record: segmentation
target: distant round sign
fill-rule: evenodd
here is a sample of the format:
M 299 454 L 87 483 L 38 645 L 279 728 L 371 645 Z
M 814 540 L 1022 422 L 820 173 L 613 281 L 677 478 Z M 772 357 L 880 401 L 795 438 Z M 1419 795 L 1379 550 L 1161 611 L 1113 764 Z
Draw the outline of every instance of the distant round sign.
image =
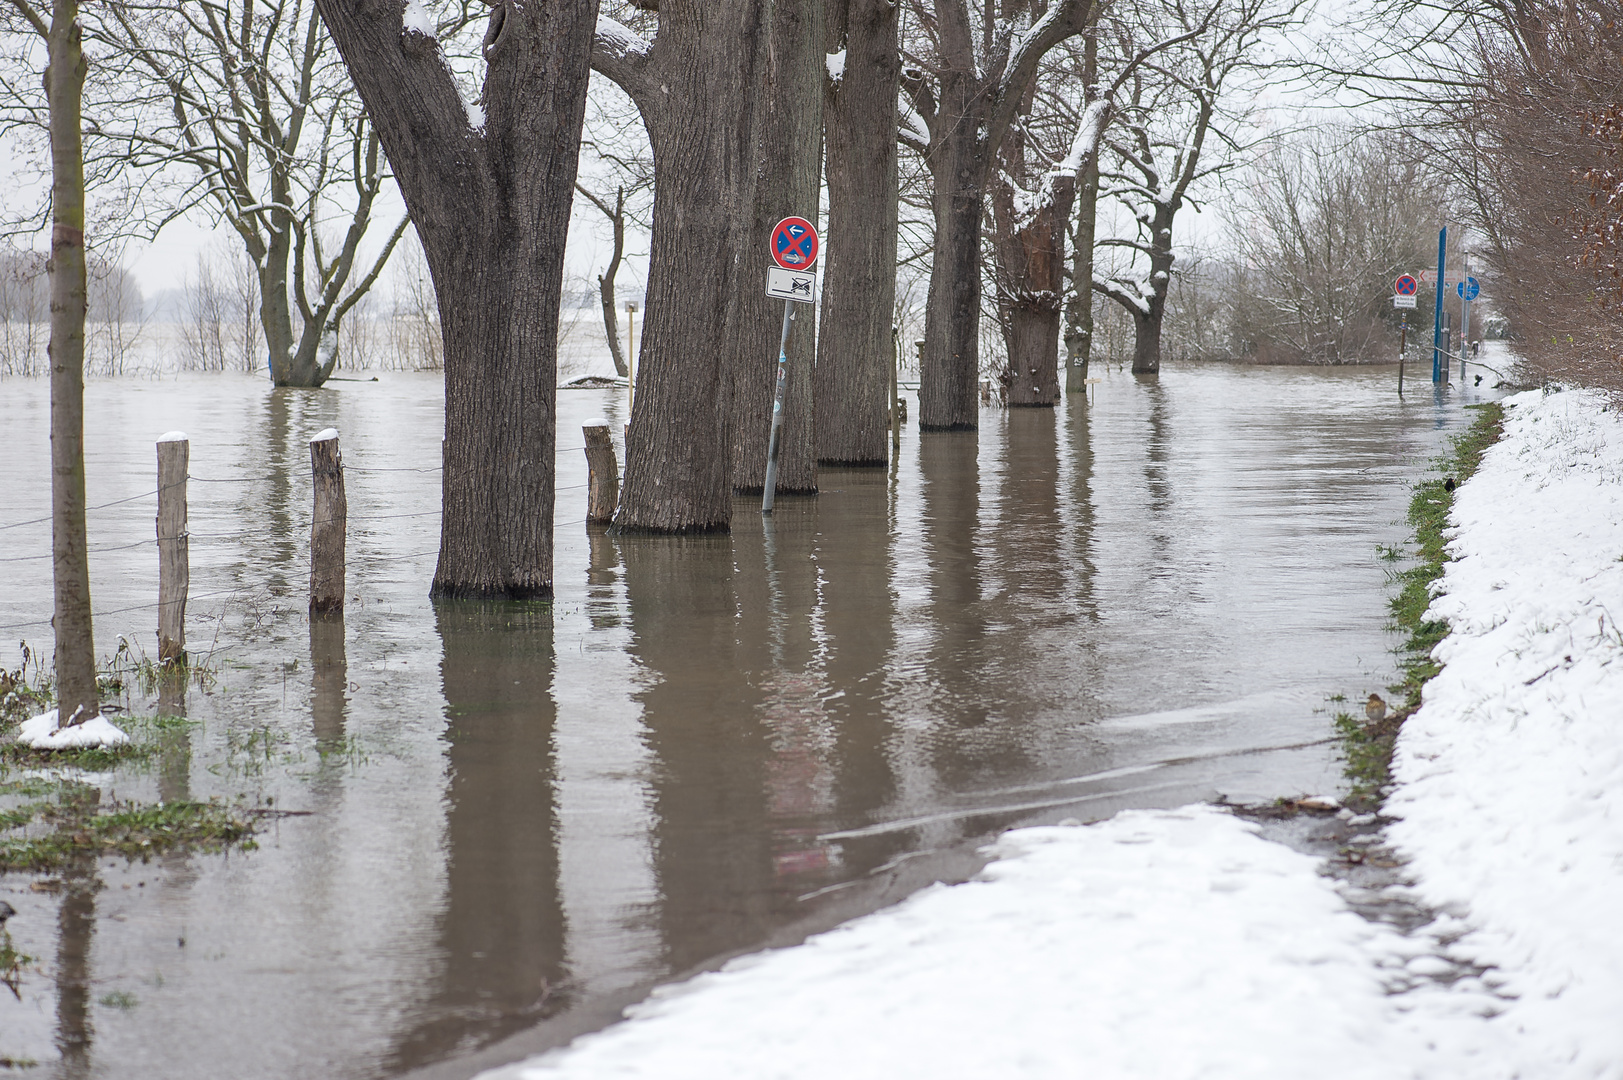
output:
M 804 218 L 790 216 L 783 219 L 774 227 L 770 243 L 771 255 L 779 266 L 792 270 L 809 270 L 815 262 L 819 251 L 819 238 L 814 226 Z
M 1413 275 L 1405 274 L 1397 278 L 1394 285 L 1396 295 L 1411 296 L 1415 295 L 1418 289 L 1418 281 Z
M 1457 295 L 1466 300 L 1475 300 L 1480 292 L 1480 282 L 1474 277 L 1467 277 L 1464 281 L 1458 282 L 1456 288 Z

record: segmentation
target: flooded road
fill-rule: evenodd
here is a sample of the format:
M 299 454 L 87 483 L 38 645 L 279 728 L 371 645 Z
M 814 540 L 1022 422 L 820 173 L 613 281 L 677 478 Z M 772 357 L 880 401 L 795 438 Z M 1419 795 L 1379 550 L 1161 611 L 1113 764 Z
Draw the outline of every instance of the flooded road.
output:
M 253 853 L 102 861 L 57 892 L 34 891 L 26 874 L 0 877 L 16 948 L 43 959 L 16 999 L 0 990 L 0 1056 L 38 1060 L 40 1077 L 381 1077 L 452 1061 L 548 1020 L 525 1050 L 597 1022 L 639 988 L 728 954 L 787 939 L 923 881 L 972 839 L 1008 825 L 1222 797 L 1249 802 L 1340 787 L 1328 699 L 1359 698 L 1395 679 L 1379 545 L 1402 543 L 1409 487 L 1485 393 L 1416 386 L 1400 405 L 1393 371 L 1169 366 L 1157 383 L 1110 371 L 1094 395 L 1054 410 L 984 411 L 979 434 L 905 434 L 894 470 L 823 470 L 818 498 L 782 498 L 769 522 L 740 499 L 730 537 L 614 538 L 586 531 L 581 421 L 598 414 L 623 423 L 624 391 L 561 391 L 555 604 L 431 606 L 426 596 L 437 550 L 442 395 L 436 377 L 403 375 L 290 392 L 235 374 L 92 383 L 87 399 L 91 569 L 99 652 L 111 653 L 122 634 L 155 656 L 154 438 L 174 428 L 191 435 L 191 654 L 208 657 L 213 679 L 160 700 L 132 692 L 130 712 L 189 716 L 155 759 L 99 778 L 103 798 L 236 798 L 300 813 L 269 825 Z M 20 640 L 49 650 L 49 488 L 46 384 L 0 382 L 0 427 L 11 450 L 10 486 L 0 501 L 0 665 L 16 667 Z M 341 433 L 349 500 L 349 606 L 339 623 L 306 618 L 311 490 L 307 439 L 329 425 Z

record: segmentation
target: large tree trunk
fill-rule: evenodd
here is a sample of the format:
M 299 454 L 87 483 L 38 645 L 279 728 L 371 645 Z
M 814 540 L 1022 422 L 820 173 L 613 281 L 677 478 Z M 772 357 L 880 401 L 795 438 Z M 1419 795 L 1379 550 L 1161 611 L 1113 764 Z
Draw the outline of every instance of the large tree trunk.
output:
M 54 609 L 56 693 L 59 725 L 80 724 L 99 715 L 88 564 L 84 451 L 84 338 L 87 303 L 85 240 L 85 197 L 80 108 L 87 65 L 82 49 L 77 0 L 55 0 L 48 39 L 49 60 L 45 77 L 53 172 L 50 278 L 51 296 L 50 337 Z
M 751 127 L 758 179 L 747 230 L 737 234 L 746 246 L 735 255 L 744 275 L 730 306 L 728 341 L 737 343 L 729 359 L 732 407 L 730 448 L 733 489 L 738 494 L 759 494 L 763 489 L 777 373 L 783 302 L 764 296 L 771 232 L 777 222 L 790 215 L 817 222 L 822 164 L 825 0 L 775 0 L 771 5 L 770 43 L 762 62 L 762 76 L 753 103 Z M 815 352 L 815 305 L 797 305 L 787 348 L 788 377 L 775 492 L 815 494 L 817 486 L 812 407 L 812 383 Z
M 1172 210 L 1163 205 L 1158 207 L 1151 222 L 1150 281 L 1152 293 L 1147 299 L 1146 311 L 1133 311 L 1135 335 L 1132 369 L 1133 374 L 1159 374 L 1163 318 L 1175 255 L 1171 243 Z
M 738 348 L 727 315 L 741 289 L 764 290 L 760 267 L 740 259 L 748 243 L 756 189 L 755 154 L 746 104 L 757 89 L 765 0 L 732 0 L 700 6 L 699 0 L 664 0 L 657 44 L 633 77 L 611 70 L 636 100 L 649 131 L 655 163 L 655 195 L 646 309 L 637 368 L 638 391 L 631 421 L 625 475 L 616 527 L 623 531 L 686 533 L 729 529 L 732 500 L 729 429 L 731 415 L 729 355 Z
M 1067 297 L 1065 312 L 1065 393 L 1085 393 L 1093 332 L 1093 277 L 1097 231 L 1097 209 L 1100 181 L 1098 148 L 1102 135 L 1102 130 L 1095 136 L 1092 153 L 1088 155 L 1079 178 L 1079 191 L 1073 190 L 1080 201 L 1073 243 L 1071 290 Z M 1090 117 L 1089 108 L 1099 100 L 1098 75 L 1098 14 L 1096 10 L 1084 37 L 1084 109 L 1082 123 L 1086 124 Z M 1108 120 L 1107 116 L 1099 121 L 1101 125 Z
M 828 25 L 829 53 L 844 53 L 843 73 L 829 82 L 825 108 L 826 158 L 829 210 L 824 279 L 823 316 L 813 387 L 817 456 L 824 463 L 876 467 L 888 463 L 889 396 L 898 218 L 897 102 L 900 71 L 898 47 L 898 6 L 889 0 L 831 0 Z
M 964 119 L 948 132 L 931 161 L 934 182 L 933 213 L 936 232 L 926 313 L 925 343 L 920 361 L 920 429 L 928 431 L 973 430 L 978 426 L 977 384 L 979 372 L 978 345 L 981 309 L 980 246 L 982 206 L 988 156 L 978 135 L 981 125 L 977 100 L 963 100 L 953 114 Z
M 1080 202 L 1075 233 L 1073 237 L 1072 289 L 1067 298 L 1065 325 L 1065 389 L 1067 393 L 1085 393 L 1094 329 L 1092 280 L 1094 274 L 1099 178 L 1098 160 L 1096 155 L 1084 171 L 1078 197 Z
M 1065 236 L 1076 183 L 1071 175 L 1049 171 L 1037 179 L 1032 193 L 1023 125 L 1012 125 L 999 150 L 1001 165 L 991 185 L 997 303 L 1008 361 L 1001 377 L 1009 407 L 1051 407 L 1059 397 L 1058 344 L 1064 282 Z
M 493 8 L 485 41 L 484 126 L 473 127 L 436 43 L 424 32 L 403 28 L 400 5 L 362 0 L 317 0 L 320 11 L 347 63 L 386 151 L 423 244 L 440 307 L 445 359 L 446 424 L 443 457 L 441 549 L 431 594 L 443 598 L 536 599 L 552 595 L 557 335 L 563 252 L 572 201 L 596 10 L 595 0 L 504 0 Z

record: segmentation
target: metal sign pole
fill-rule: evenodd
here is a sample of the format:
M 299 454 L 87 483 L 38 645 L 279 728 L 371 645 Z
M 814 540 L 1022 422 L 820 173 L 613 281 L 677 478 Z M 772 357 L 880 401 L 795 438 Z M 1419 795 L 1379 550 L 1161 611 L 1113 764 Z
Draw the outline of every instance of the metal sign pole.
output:
M 1399 396 L 1403 396 L 1404 366 L 1404 355 L 1406 348 L 1407 317 L 1405 312 L 1400 318 L 1400 343 L 1398 389 Z
M 1432 380 L 1434 384 L 1442 383 L 1444 379 L 1442 333 L 1444 300 L 1446 284 L 1445 264 L 1446 256 L 1447 228 L 1445 224 L 1439 231 L 1438 264 L 1435 292 L 1433 363 Z
M 786 393 L 787 373 L 787 361 L 786 348 L 793 318 L 794 302 L 786 299 L 780 342 L 780 350 L 767 461 L 762 500 L 762 513 L 768 515 L 773 512 L 777 470 Z

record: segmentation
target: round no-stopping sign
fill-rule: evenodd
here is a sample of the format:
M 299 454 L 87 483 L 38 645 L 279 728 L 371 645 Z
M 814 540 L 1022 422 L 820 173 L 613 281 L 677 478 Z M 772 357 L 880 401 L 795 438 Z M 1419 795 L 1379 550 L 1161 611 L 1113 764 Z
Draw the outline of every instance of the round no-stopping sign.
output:
M 1396 295 L 1409 296 L 1415 295 L 1418 289 L 1418 281 L 1412 275 L 1404 274 L 1396 279 L 1394 286 Z
M 809 270 L 815 262 L 819 249 L 819 238 L 814 226 L 804 218 L 791 216 L 783 219 L 774 227 L 770 243 L 771 255 L 779 266 L 792 270 Z

